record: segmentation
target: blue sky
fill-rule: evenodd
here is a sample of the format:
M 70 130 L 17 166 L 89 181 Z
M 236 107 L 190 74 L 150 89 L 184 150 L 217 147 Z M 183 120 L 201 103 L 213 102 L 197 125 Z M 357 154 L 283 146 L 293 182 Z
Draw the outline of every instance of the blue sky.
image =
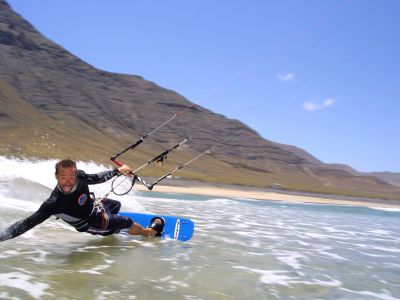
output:
M 387 171 L 400 172 L 400 71 L 400 17 L 400 1 L 392 0 L 334 0 L 275 1 L 259 0 L 209 0 L 195 1 L 173 0 L 168 1 L 102 0 L 7 0 L 12 7 L 46 36 L 83 60 L 100 69 L 113 72 L 138 75 L 181 94 L 191 101 L 231 118 L 241 120 L 268 140 L 300 147 L 324 162 L 347 164 L 360 171 Z

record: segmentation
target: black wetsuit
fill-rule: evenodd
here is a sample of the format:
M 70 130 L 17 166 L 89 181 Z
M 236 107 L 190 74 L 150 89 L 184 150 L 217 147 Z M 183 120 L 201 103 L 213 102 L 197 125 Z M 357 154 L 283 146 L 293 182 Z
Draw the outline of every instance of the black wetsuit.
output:
M 117 215 L 120 208 L 120 203 L 114 200 L 106 199 L 97 204 L 91 196 L 88 185 L 102 183 L 119 174 L 118 169 L 94 174 L 87 174 L 79 169 L 77 172 L 77 179 L 76 184 L 70 193 L 64 194 L 57 184 L 49 197 L 34 214 L 22 220 L 15 223 L 8 228 L 0 232 L 0 241 L 14 238 L 24 233 L 54 215 L 75 227 L 77 231 L 95 234 L 108 235 L 117 232 L 121 229 L 128 228 L 134 224 L 132 219 Z

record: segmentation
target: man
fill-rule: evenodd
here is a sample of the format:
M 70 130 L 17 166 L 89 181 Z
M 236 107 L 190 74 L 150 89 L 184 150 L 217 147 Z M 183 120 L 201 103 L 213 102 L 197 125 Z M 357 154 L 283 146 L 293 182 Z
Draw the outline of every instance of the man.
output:
M 120 202 L 109 199 L 103 199 L 100 203 L 95 203 L 95 199 L 91 197 L 88 185 L 96 184 L 105 182 L 117 175 L 123 175 L 128 176 L 132 173 L 132 169 L 126 165 L 107 171 L 96 174 L 87 174 L 81 170 L 77 170 L 76 163 L 68 158 L 57 163 L 55 174 L 58 183 L 49 197 L 34 214 L 12 225 L 8 228 L 0 232 L 0 241 L 11 239 L 17 237 L 41 223 L 53 215 L 63 220 L 74 227 L 77 231 L 86 232 L 93 234 L 108 235 L 117 233 L 122 229 L 127 229 L 131 235 L 156 236 L 161 236 L 164 225 L 164 220 L 160 217 L 153 218 L 149 227 L 145 228 L 138 224 L 128 217 L 117 215 L 121 206 Z

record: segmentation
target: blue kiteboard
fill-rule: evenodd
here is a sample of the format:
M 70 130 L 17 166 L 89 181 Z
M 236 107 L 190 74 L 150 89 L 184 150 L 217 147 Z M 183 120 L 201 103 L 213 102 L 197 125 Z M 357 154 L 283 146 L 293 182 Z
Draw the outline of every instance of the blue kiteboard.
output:
M 135 223 L 139 223 L 143 227 L 148 227 L 152 218 L 156 216 L 162 217 L 165 221 L 164 231 L 160 238 L 169 239 L 183 241 L 189 241 L 193 235 L 194 231 L 194 223 L 190 219 L 172 216 L 168 216 L 152 214 L 135 213 L 127 212 L 120 212 L 119 214 L 133 219 Z

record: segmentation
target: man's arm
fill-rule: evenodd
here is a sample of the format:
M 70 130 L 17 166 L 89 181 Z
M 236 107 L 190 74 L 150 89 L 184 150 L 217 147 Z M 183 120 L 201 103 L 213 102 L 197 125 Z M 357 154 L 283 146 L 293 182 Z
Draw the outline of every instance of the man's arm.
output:
M 131 174 L 132 170 L 128 165 L 123 165 L 118 168 L 114 168 L 113 170 L 102 172 L 95 174 L 87 174 L 83 171 L 82 170 L 78 170 L 78 175 L 77 173 L 78 178 L 86 181 L 88 185 L 101 183 L 105 182 L 118 175 L 126 175 Z
M 51 215 L 42 210 L 39 209 L 39 210 L 30 216 L 26 218 L 15 223 L 6 229 L 1 231 L 0 234 L 0 242 L 3 241 L 14 238 L 22 234 L 31 229 L 37 225 L 41 223 L 50 217 Z
M 87 182 L 88 185 L 103 183 L 120 174 L 117 168 L 114 169 L 109 171 L 106 171 L 95 174 L 87 174 L 79 169 L 77 177 Z

